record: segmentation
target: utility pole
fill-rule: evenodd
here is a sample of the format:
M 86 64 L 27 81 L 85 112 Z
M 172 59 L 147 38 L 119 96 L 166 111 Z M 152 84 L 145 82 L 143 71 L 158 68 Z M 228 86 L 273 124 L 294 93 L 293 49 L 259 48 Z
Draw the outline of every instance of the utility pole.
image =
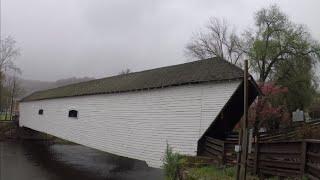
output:
M 248 131 L 248 60 L 245 60 L 244 79 L 243 83 L 244 87 L 243 91 L 244 93 L 244 113 L 243 118 L 241 124 L 241 130 L 239 136 L 240 152 L 238 156 L 238 163 L 236 179 L 239 180 L 245 180 L 246 178 L 247 167 L 248 147 L 248 136 L 249 138 Z
M 0 1 L 0 61 L 2 58 L 2 31 L 1 32 L 2 28 L 2 4 L 1 0 Z M 0 70 L 0 112 L 2 115 L 2 102 L 1 104 L 2 98 L 1 98 L 2 96 L 2 73 Z M 0 180 L 2 179 L 2 154 L 3 156 L 2 147 L 3 149 L 1 142 L 0 144 Z
M 0 60 L 2 60 L 2 4 L 1 0 L 0 1 Z M 3 75 L 1 71 L 0 72 L 0 112 L 2 115 L 2 87 L 3 85 L 2 80 L 3 76 L 1 75 Z

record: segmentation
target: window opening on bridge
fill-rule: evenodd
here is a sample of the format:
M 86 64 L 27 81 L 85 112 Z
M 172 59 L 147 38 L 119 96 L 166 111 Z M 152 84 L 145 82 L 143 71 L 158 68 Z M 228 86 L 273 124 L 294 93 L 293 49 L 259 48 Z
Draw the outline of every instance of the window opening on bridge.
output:
M 78 116 L 78 111 L 76 110 L 70 110 L 68 116 L 70 117 L 77 118 Z
M 43 115 L 43 109 L 39 109 L 38 113 L 39 115 Z

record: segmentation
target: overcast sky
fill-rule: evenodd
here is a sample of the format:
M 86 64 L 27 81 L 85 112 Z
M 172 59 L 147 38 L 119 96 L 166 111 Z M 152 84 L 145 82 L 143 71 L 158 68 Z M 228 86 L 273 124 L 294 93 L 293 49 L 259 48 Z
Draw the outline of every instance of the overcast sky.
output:
M 22 69 L 24 78 L 39 80 L 55 80 L 75 76 L 80 77 L 87 76 L 96 78 L 113 75 L 126 68 L 136 71 L 187 62 L 184 52 L 185 45 L 190 39 L 193 32 L 197 31 L 205 25 L 209 18 L 213 16 L 226 19 L 230 24 L 234 24 L 239 32 L 253 25 L 253 14 L 262 7 L 277 3 L 283 11 L 289 15 L 294 22 L 307 25 L 314 37 L 320 41 L 320 0 L 314 0 L 230 0 L 95 0 L 2 0 L 2 36 L 12 35 L 21 49 L 21 56 L 16 60 L 16 64 Z

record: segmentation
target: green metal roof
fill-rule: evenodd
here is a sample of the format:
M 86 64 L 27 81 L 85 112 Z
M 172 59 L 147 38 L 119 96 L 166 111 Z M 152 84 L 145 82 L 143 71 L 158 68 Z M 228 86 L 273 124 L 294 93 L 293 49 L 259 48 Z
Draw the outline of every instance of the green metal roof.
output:
M 157 88 L 162 88 L 172 86 L 176 86 L 195 83 L 199 83 L 215 81 L 222 81 L 239 79 L 243 77 L 243 70 L 236 66 L 226 61 L 219 58 L 211 58 L 209 59 L 201 60 L 182 64 L 164 67 L 143 71 L 109 77 L 73 84 L 51 89 L 35 92 L 20 101 L 30 101 L 46 99 L 69 97 L 99 94 L 117 93 L 124 92 Z

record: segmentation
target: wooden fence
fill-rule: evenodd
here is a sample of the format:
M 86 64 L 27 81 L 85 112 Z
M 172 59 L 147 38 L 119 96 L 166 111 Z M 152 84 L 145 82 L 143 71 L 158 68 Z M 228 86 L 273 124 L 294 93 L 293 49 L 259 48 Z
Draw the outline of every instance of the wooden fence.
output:
M 315 129 L 320 129 L 320 122 L 318 119 L 317 121 L 307 122 L 309 123 L 302 122 L 298 123 L 300 122 L 295 123 L 292 127 L 272 132 L 263 132 L 259 133 L 259 141 L 270 142 L 279 141 L 283 141 L 292 140 L 301 139 L 300 134 L 301 136 L 301 131 L 305 131 L 303 129 L 305 125 L 307 127 L 309 131 Z
M 258 146 L 257 156 L 255 156 L 255 148 L 252 154 L 250 154 L 251 158 L 249 158 L 249 162 L 248 164 L 252 171 L 253 172 L 262 175 L 268 175 L 286 177 L 300 177 L 303 173 L 302 169 L 302 165 L 305 161 L 303 157 L 304 152 L 304 148 L 301 142 L 291 141 L 293 142 L 267 142 L 259 143 Z
M 259 135 L 259 141 L 267 142 L 284 141 L 288 141 L 300 139 L 302 138 L 299 135 L 302 128 L 303 130 L 304 125 L 307 126 L 308 130 L 319 129 L 320 129 L 320 120 L 313 120 L 315 121 L 307 122 L 297 122 L 291 126 L 291 127 L 279 130 L 264 132 L 260 132 Z M 224 140 L 227 141 L 231 140 L 234 141 L 238 141 L 238 133 L 236 132 L 232 132 L 227 134 Z
M 301 140 L 303 141 L 264 142 L 258 143 L 258 149 L 256 159 L 255 156 L 255 152 L 249 155 L 248 165 L 251 171 L 258 174 L 263 175 L 268 175 L 284 177 L 298 177 L 307 176 L 311 179 L 320 179 L 320 140 Z
M 305 168 L 304 166 L 305 173 L 309 178 L 310 179 L 314 180 L 315 179 L 320 179 L 320 141 L 318 140 L 307 140 L 306 143 L 306 157 Z
M 210 137 L 206 137 L 205 140 L 204 146 L 203 153 L 202 155 L 214 157 L 216 158 L 218 163 L 223 164 L 232 165 L 236 164 L 236 158 L 237 154 L 234 151 L 234 146 L 239 143 L 238 142 L 237 138 L 235 139 L 231 139 L 223 140 L 215 139 Z
M 293 177 L 298 178 L 304 175 L 309 177 L 309 179 L 320 179 L 320 140 L 302 140 L 300 141 L 295 141 L 259 142 L 258 145 L 257 152 L 255 149 L 255 143 L 252 147 L 252 151 L 249 155 L 248 160 L 248 169 L 255 174 L 285 177 Z M 225 141 L 216 139 L 210 137 L 206 137 L 205 146 L 203 155 L 211 156 L 216 158 L 219 164 L 235 165 L 237 155 L 234 151 L 234 147 L 237 143 L 237 139 L 228 137 Z
M 257 144 L 253 143 L 252 145 L 251 152 L 248 157 L 248 164 L 249 168 L 254 174 L 267 175 L 286 177 L 300 177 L 303 175 L 307 176 L 311 179 L 320 179 L 320 140 L 301 140 L 297 141 L 297 139 L 301 139 L 301 132 L 315 130 L 320 130 L 320 121 L 313 121 L 313 122 L 293 124 L 290 128 L 284 129 L 280 131 L 261 133 L 259 135 L 259 139 Z M 237 165 L 237 153 L 235 153 L 234 148 L 238 143 L 238 133 L 232 133 L 227 135 L 224 139 L 215 139 L 211 137 L 205 137 L 205 140 L 203 144 L 203 155 L 210 156 L 216 158 L 217 163 L 229 165 Z

